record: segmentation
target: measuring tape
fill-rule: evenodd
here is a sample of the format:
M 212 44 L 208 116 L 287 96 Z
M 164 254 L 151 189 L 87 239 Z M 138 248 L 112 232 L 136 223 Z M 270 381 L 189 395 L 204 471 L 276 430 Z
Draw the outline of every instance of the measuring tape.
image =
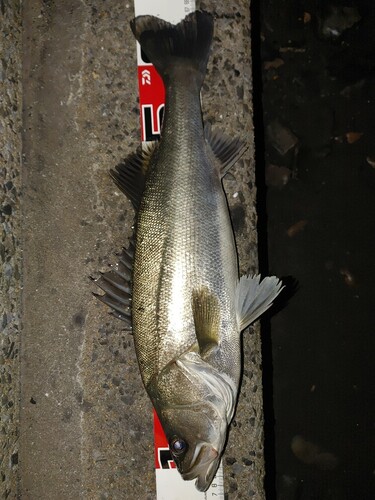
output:
M 223 467 L 221 463 L 209 489 L 205 492 L 199 492 L 195 487 L 195 481 L 184 481 L 177 469 L 169 449 L 168 442 L 156 413 L 154 409 L 154 440 L 157 500 L 224 500 L 224 486 Z M 164 85 L 160 76 L 142 51 L 137 42 L 137 53 L 138 75 L 140 105 L 141 137 L 142 143 L 159 139 L 164 108 L 165 96 Z M 195 10 L 195 0 L 134 0 L 135 16 L 144 15 L 154 15 L 174 24 L 178 23 L 184 17 Z

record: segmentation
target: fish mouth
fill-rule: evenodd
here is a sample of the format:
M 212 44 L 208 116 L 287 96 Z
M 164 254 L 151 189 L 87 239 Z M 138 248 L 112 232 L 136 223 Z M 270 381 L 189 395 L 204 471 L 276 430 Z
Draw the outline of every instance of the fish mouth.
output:
M 196 449 L 190 466 L 187 471 L 179 470 L 184 480 L 188 480 L 197 479 L 195 484 L 197 489 L 202 492 L 205 492 L 209 487 L 215 474 L 219 464 L 220 456 L 217 450 L 209 444 L 203 443 Z

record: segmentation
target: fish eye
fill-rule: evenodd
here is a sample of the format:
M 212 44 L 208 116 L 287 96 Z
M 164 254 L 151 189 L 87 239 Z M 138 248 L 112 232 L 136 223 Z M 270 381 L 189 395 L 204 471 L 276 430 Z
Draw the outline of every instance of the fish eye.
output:
M 187 444 L 183 439 L 178 437 L 173 437 L 170 442 L 170 446 L 171 452 L 175 454 L 176 455 L 180 455 L 187 451 Z

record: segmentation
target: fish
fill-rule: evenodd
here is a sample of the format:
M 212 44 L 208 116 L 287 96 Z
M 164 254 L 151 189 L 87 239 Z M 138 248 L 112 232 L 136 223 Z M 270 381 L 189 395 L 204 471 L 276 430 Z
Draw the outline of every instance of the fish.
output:
M 221 179 L 247 149 L 246 143 L 238 138 L 231 138 L 203 123 L 200 98 L 200 90 L 204 80 L 214 29 L 213 15 L 203 11 L 194 11 L 176 25 L 146 14 L 131 20 L 131 28 L 144 53 L 153 64 L 164 82 L 166 98 L 160 141 L 139 149 L 111 171 L 111 177 L 133 204 L 136 216 L 134 241 L 121 253 L 119 264 L 96 280 L 105 293 L 98 298 L 113 309 L 114 315 L 131 326 L 142 381 L 156 411 L 168 440 L 171 453 L 183 480 L 195 480 L 196 489 L 203 492 L 208 489 L 218 468 L 234 413 L 239 389 L 242 362 L 241 333 L 265 311 L 270 307 L 283 286 L 277 277 L 239 276 L 238 258 L 228 206 Z

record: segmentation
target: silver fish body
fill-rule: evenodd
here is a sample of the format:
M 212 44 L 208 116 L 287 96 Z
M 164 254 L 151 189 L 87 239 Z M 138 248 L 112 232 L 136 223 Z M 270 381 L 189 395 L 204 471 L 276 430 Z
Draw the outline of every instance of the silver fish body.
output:
M 198 88 L 195 93 L 189 92 L 189 81 L 177 89 L 172 85 L 167 90 L 163 137 L 151 166 L 150 174 L 146 183 L 138 216 L 133 281 L 133 326 L 135 343 L 145 386 L 149 388 L 153 380 L 170 361 L 197 347 L 197 341 L 192 306 L 193 294 L 204 289 L 216 297 L 219 311 L 218 337 L 223 348 L 213 360 L 219 369 L 237 381 L 240 370 L 240 350 L 233 291 L 238 281 L 237 257 L 227 203 L 221 184 L 219 170 L 204 138 Z
M 275 278 L 243 277 L 239 281 L 236 248 L 226 199 L 220 179 L 246 148 L 244 144 L 203 127 L 199 95 L 205 72 L 213 29 L 212 15 L 197 10 L 176 26 L 151 16 L 140 16 L 131 23 L 133 31 L 142 48 L 163 78 L 166 90 L 166 104 L 160 143 L 149 153 L 140 153 L 114 172 L 113 177 L 137 208 L 136 234 L 132 281 L 132 324 L 136 351 L 143 382 L 157 412 L 170 444 L 171 452 L 184 479 L 197 479 L 196 486 L 201 491 L 207 490 L 217 469 L 235 407 L 241 370 L 240 332 L 269 307 L 280 290 L 280 282 Z M 118 282 L 118 277 L 107 278 L 102 288 L 107 292 L 103 300 L 114 308 L 119 316 L 124 312 L 113 289 L 113 282 Z

